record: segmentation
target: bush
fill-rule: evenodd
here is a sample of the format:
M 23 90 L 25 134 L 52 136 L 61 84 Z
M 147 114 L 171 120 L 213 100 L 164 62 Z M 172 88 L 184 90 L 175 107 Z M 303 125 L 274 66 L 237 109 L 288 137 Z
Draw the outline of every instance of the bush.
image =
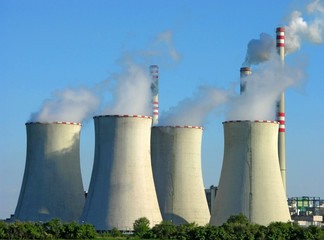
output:
M 0 221 L 0 239 L 5 239 L 7 238 L 8 224 L 1 220 Z
M 141 238 L 142 237 L 150 230 L 150 224 L 149 220 L 145 217 L 142 217 L 136 220 L 135 221 L 133 225 L 134 233 L 134 235 Z
M 162 221 L 161 223 L 156 225 L 152 228 L 152 233 L 157 237 L 155 238 L 166 239 L 172 239 L 174 236 L 176 232 L 176 227 L 169 221 Z
M 115 227 L 111 230 L 111 233 L 110 233 L 112 237 L 120 237 L 122 235 L 120 231 Z

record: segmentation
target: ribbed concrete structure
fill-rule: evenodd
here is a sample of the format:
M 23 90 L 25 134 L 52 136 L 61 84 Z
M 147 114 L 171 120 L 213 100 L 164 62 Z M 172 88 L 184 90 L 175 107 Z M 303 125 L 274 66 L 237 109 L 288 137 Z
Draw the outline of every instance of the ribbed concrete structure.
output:
M 210 222 L 213 225 L 220 225 L 227 221 L 230 216 L 241 213 L 248 217 L 250 222 L 263 225 L 267 225 L 274 221 L 288 222 L 290 217 L 284 189 L 282 183 L 278 159 L 278 122 L 260 121 L 231 121 L 223 123 L 225 140 L 223 165 L 218 189 Z
M 201 166 L 201 147 L 202 133 L 203 129 L 201 127 L 181 126 L 172 126 L 168 127 L 152 127 L 151 150 L 153 174 L 161 212 L 164 220 L 170 221 L 176 225 L 187 223 L 195 222 L 200 225 L 206 225 L 209 221 L 210 215 L 204 190 Z
M 157 65 L 151 65 L 150 68 L 150 72 L 152 79 L 152 83 L 151 87 L 153 98 L 153 119 L 152 123 L 153 125 L 157 125 L 158 124 L 159 110 L 158 96 L 159 88 L 159 69 Z
M 97 230 L 110 230 L 115 227 L 120 230 L 132 230 L 134 221 L 140 217 L 144 217 L 148 218 L 152 227 L 156 224 L 160 223 L 162 219 L 155 190 L 152 172 L 150 152 L 150 139 L 151 133 L 152 117 L 136 115 L 107 115 L 94 117 L 95 131 L 95 156 L 90 185 L 84 210 L 81 218 L 81 222 L 87 222 L 94 225 Z
M 280 124 L 279 127 L 278 145 L 280 169 L 281 173 L 282 180 L 284 187 L 286 193 L 286 173 L 285 140 L 285 94 L 286 93 L 282 92 L 280 98 L 280 100 L 277 105 L 277 117 Z M 284 35 L 285 29 L 279 26 L 276 30 L 276 36 L 277 34 L 276 41 L 276 45 L 278 53 L 280 56 L 281 61 L 283 66 L 284 66 L 285 51 L 284 46 Z
M 81 124 L 68 122 L 42 123 L 26 123 L 27 137 L 27 153 L 25 169 L 22 185 L 19 198 L 14 217 L 15 220 L 26 221 L 48 221 L 55 217 L 67 222 L 78 221 L 81 215 L 85 200 L 80 167 L 80 159 L 79 148 Z
M 247 86 L 246 77 L 250 75 L 251 73 L 251 68 L 249 67 L 241 67 L 240 70 L 240 94 L 242 94 L 246 89 L 247 91 Z

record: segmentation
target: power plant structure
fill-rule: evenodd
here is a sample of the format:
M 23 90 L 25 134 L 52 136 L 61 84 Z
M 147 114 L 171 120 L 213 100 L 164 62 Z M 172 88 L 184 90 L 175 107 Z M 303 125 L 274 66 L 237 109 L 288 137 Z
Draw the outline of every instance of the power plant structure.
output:
M 201 143 L 203 130 L 201 127 L 183 126 L 158 126 L 152 128 L 151 149 L 153 175 L 160 208 L 163 220 L 170 221 L 176 225 L 194 222 L 200 225 L 206 225 L 210 219 L 210 215 L 204 189 L 201 165 Z
M 27 221 L 49 221 L 55 217 L 67 222 L 78 221 L 81 215 L 85 200 L 84 192 L 81 175 L 80 162 L 80 153 L 79 149 L 81 124 L 77 123 L 67 122 L 41 123 L 37 122 L 26 123 L 27 137 L 27 154 L 24 175 L 21 189 L 17 205 L 14 216 L 14 220 Z
M 280 169 L 282 180 L 285 191 L 286 193 L 286 173 L 285 140 L 285 94 L 286 93 L 282 92 L 277 107 L 277 117 L 280 124 L 279 127 L 278 148 L 279 157 Z M 284 65 L 285 50 L 284 47 L 284 35 L 285 29 L 279 26 L 276 30 L 276 45 L 283 67 Z
M 158 124 L 159 110 L 158 96 L 159 88 L 159 69 L 157 65 L 151 65 L 150 68 L 150 74 L 152 78 L 152 82 L 151 89 L 153 97 L 153 120 L 152 122 L 153 126 L 157 125 Z
M 232 215 L 243 213 L 248 218 L 250 222 L 262 225 L 267 225 L 275 221 L 285 222 L 290 221 L 290 216 L 284 188 L 282 182 L 278 157 L 278 135 L 279 123 L 272 121 L 229 121 L 223 123 L 224 131 L 224 156 L 220 179 L 211 217 L 210 224 L 219 226 L 225 222 Z
M 251 68 L 252 67 L 241 67 L 240 70 L 240 94 L 242 94 L 246 89 L 247 91 L 247 86 L 246 77 L 250 75 L 252 73 Z
M 95 156 L 90 185 L 85 205 L 80 222 L 86 222 L 94 225 L 96 230 L 110 230 L 115 227 L 120 230 L 129 231 L 133 230 L 133 222 L 142 216 L 148 218 L 152 227 L 162 221 L 155 189 L 152 172 L 150 150 L 150 144 L 152 117 L 137 115 L 102 115 L 94 117 L 95 133 Z

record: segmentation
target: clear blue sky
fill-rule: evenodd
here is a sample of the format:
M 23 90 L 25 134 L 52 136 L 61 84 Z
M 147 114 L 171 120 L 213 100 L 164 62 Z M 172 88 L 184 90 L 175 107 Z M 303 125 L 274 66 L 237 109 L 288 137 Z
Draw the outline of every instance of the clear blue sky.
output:
M 226 1 L 145 1 L 141 0 L 135 1 L 100 0 L 96 1 L 72 0 L 25 1 L 9 0 L 0 0 L 0 111 L 0 218 L 5 218 L 15 211 L 24 172 L 26 153 L 26 139 L 25 122 L 28 121 L 31 113 L 39 110 L 44 100 L 51 97 L 53 91 L 82 85 L 91 88 L 108 78 L 110 73 L 121 71 L 117 61 L 125 50 L 134 52 L 150 48 L 159 33 L 169 31 L 173 32 L 172 45 L 181 56 L 180 61 L 171 65 L 164 62 L 151 62 L 160 66 L 160 91 L 159 96 L 160 112 L 167 110 L 184 98 L 192 96 L 199 85 L 208 85 L 229 88 L 231 84 L 239 82 L 239 70 L 244 60 L 248 42 L 263 32 L 267 33 L 275 37 L 275 28 L 279 25 L 285 25 L 285 18 L 294 9 L 300 10 L 310 1 L 284 1 L 280 0 L 266 1 L 253 0 L 249 1 L 232 0 Z M 324 111 L 324 70 L 323 66 L 324 46 L 305 43 L 300 50 L 292 54 L 307 60 L 307 71 L 308 81 L 303 87 L 286 91 L 286 123 L 287 196 L 317 196 L 324 198 L 323 172 L 324 168 L 324 129 L 323 125 Z M 209 117 L 204 127 L 202 150 L 202 163 L 204 183 L 205 187 L 218 184 L 223 159 L 223 135 L 222 122 L 226 118 L 222 115 L 215 117 Z M 91 119 L 83 123 L 81 138 L 81 164 L 84 188 L 88 189 L 92 167 L 94 151 L 94 138 L 93 121 Z

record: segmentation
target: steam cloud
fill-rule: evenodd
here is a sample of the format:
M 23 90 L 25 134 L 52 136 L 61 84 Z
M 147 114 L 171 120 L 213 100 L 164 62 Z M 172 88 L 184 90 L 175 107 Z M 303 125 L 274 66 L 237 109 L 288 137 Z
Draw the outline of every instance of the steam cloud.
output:
M 149 74 L 148 67 L 153 61 L 153 57 L 164 59 L 168 56 L 173 61 L 181 61 L 181 56 L 173 45 L 173 32 L 169 30 L 157 34 L 156 38 L 150 51 L 144 51 L 134 52 L 131 54 L 127 54 L 122 58 L 118 60 L 122 68 L 122 73 L 113 73 L 108 80 L 98 83 L 93 89 L 89 89 L 82 87 L 73 89 L 71 88 L 55 91 L 52 98 L 44 101 L 39 112 L 32 113 L 29 121 L 45 122 L 62 121 L 81 122 L 91 117 L 99 112 L 99 106 L 106 105 L 101 114 L 110 114 L 117 115 L 121 114 L 138 115 L 147 115 L 151 116 L 153 111 L 152 102 L 152 96 L 151 89 L 152 79 Z M 106 104 L 102 95 L 107 93 L 108 88 L 108 94 L 113 96 Z M 144 62 L 142 65 L 136 62 Z M 134 60 L 136 57 L 137 61 Z
M 306 21 L 302 16 L 302 12 L 298 11 L 293 11 L 288 18 L 289 22 L 285 29 L 285 49 L 286 55 L 300 49 L 303 40 L 305 40 L 315 44 L 323 44 L 323 40 L 324 16 L 324 6 L 323 1 L 316 0 L 305 7 L 307 12 L 306 16 L 312 20 Z
M 218 107 L 227 102 L 229 98 L 231 92 L 222 89 L 218 89 L 213 87 L 201 86 L 198 90 L 194 97 L 185 99 L 179 102 L 176 107 L 172 107 L 167 111 L 162 113 L 159 119 L 159 125 L 163 126 L 176 125 L 187 126 L 185 125 L 198 126 L 202 126 L 204 121 L 208 114 Z
M 248 43 L 248 47 L 245 60 L 243 64 L 242 63 L 243 66 L 248 67 L 252 65 L 252 64 L 257 65 L 262 62 L 269 60 L 271 55 L 275 52 L 275 41 L 273 37 L 265 33 L 261 33 L 260 35 L 260 39 L 253 39 Z
M 83 121 L 96 111 L 99 106 L 100 101 L 98 97 L 90 90 L 84 87 L 80 87 L 73 89 L 65 89 L 58 91 L 53 92 L 53 97 L 44 101 L 40 111 L 36 113 L 32 113 L 30 119 L 31 122 L 45 122 L 60 121 L 81 122 Z
M 152 95 L 150 87 L 151 87 L 152 80 L 149 74 L 147 65 L 145 68 L 134 62 L 130 57 L 126 57 L 122 62 L 123 72 L 120 74 L 116 73 L 112 74 L 112 78 L 108 82 L 113 85 L 112 91 L 113 95 L 113 101 L 106 106 L 102 112 L 102 114 L 109 114 L 113 115 L 126 114 L 133 115 L 135 114 L 152 116 Z
M 227 114 L 227 120 L 275 120 L 276 104 L 282 92 L 288 88 L 293 86 L 297 86 L 305 81 L 306 77 L 305 70 L 305 64 L 301 64 L 297 67 L 294 67 L 287 64 L 283 67 L 278 55 L 273 57 L 273 58 L 260 66 L 250 75 L 246 77 L 246 81 L 248 84 L 248 90 L 241 95 L 233 97 L 229 103 L 229 110 Z

